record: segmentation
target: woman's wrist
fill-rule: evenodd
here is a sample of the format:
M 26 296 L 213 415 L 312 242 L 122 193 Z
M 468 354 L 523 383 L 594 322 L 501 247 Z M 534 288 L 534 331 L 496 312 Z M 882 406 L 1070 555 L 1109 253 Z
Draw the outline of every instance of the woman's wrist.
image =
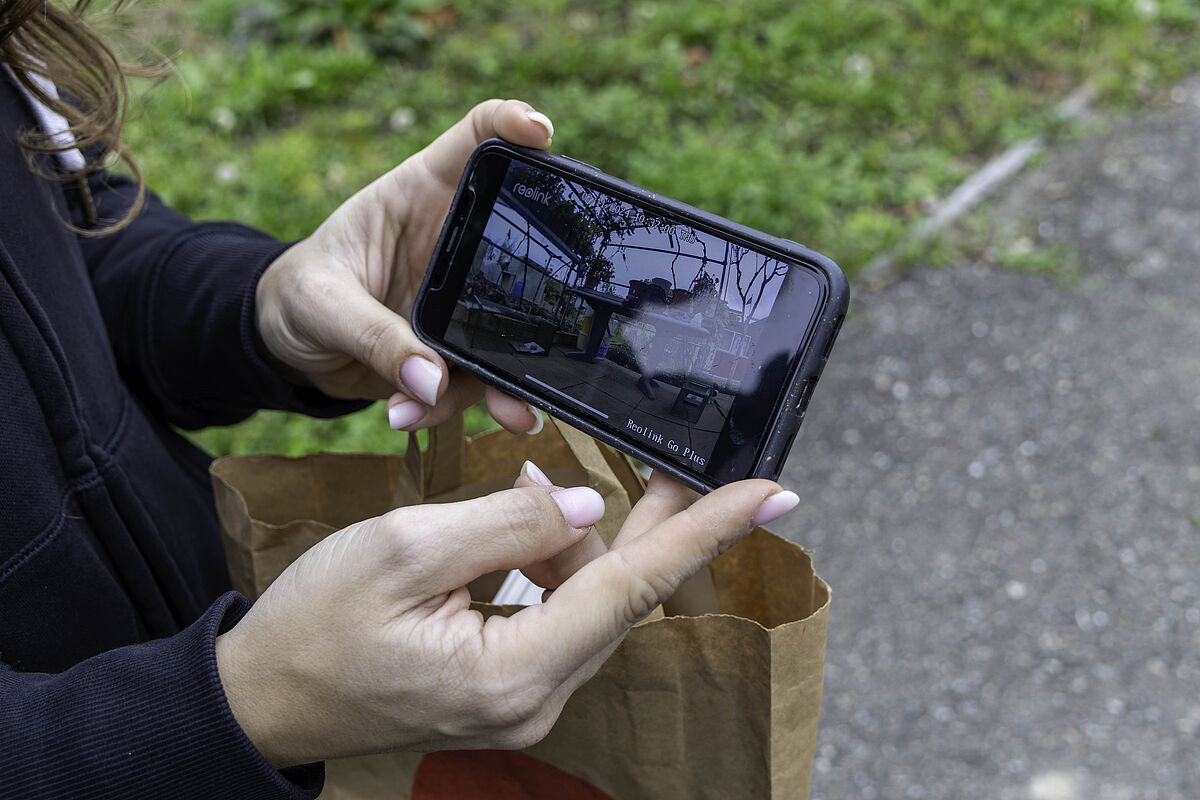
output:
M 271 733 L 278 728 L 272 721 L 272 712 L 279 710 L 279 704 L 272 701 L 271 694 L 264 685 L 267 676 L 254 674 L 254 670 L 241 658 L 244 654 L 233 630 L 216 637 L 215 652 L 219 676 L 231 712 L 245 735 L 271 765 L 278 769 L 283 769 L 301 762 L 289 759 L 279 746 Z
M 273 352 L 267 342 L 263 329 L 268 323 L 268 317 L 273 319 L 279 316 L 277 309 L 267 309 L 270 302 L 269 294 L 278 289 L 274 286 L 278 283 L 277 265 L 289 255 L 304 240 L 300 241 L 279 255 L 263 272 L 255 288 L 252 333 L 252 338 L 255 354 L 278 376 L 293 386 L 309 388 L 315 386 L 305 373 L 285 362 Z
M 305 388 L 315 388 L 315 386 L 305 373 L 287 364 L 275 356 L 268 347 L 256 322 L 252 331 L 252 337 L 255 354 L 279 377 L 293 386 Z

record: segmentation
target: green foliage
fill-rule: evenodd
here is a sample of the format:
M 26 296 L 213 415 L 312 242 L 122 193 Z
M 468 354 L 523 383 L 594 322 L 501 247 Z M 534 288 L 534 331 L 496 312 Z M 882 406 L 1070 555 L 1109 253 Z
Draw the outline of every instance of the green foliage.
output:
M 827 252 L 851 272 L 900 241 L 912 221 L 996 151 L 1021 138 L 1052 129 L 1051 107 L 1084 80 L 1094 81 L 1106 103 L 1152 103 L 1162 88 L 1196 66 L 1197 5 L 1187 0 L 1082 0 L 1068 4 L 1037 0 L 744 0 L 718 3 L 705 0 L 481 0 L 469 3 L 440 0 L 274 0 L 249 4 L 226 0 L 160 0 L 160 7 L 190 27 L 176 78 L 150 91 L 128 135 L 151 184 L 180 210 L 198 217 L 238 219 L 289 239 L 307 234 L 346 196 L 431 140 L 477 102 L 491 96 L 522 97 L 550 115 L 556 123 L 555 149 L 665 194 Z M 291 448 L 303 435 L 285 425 L 256 420 L 212 448 L 237 448 L 252 429 L 274 431 L 256 447 Z M 350 428 L 329 435 L 356 448 L 376 446 Z
M 1028 238 L 1019 238 L 1014 241 L 1006 243 L 995 255 L 996 264 L 1006 268 L 1029 273 L 1068 283 L 1076 282 L 1082 273 L 1081 256 L 1076 250 L 1061 242 L 1035 242 Z
M 439 0 L 264 0 L 251 4 L 230 0 L 211 0 L 201 4 L 197 12 L 208 30 L 218 35 L 232 35 L 236 42 L 260 41 L 276 44 L 306 43 L 312 45 L 335 43 L 343 46 L 350 43 L 367 48 L 381 57 L 411 54 L 427 41 L 432 31 L 432 25 L 416 13 L 430 10 L 440 5 Z
M 407 445 L 409 434 L 392 430 L 387 424 L 383 403 L 376 403 L 362 411 L 334 419 L 320 420 L 278 411 L 261 411 L 249 420 L 238 425 L 185 434 L 193 441 L 215 455 L 237 455 L 263 453 L 278 453 L 294 457 L 318 451 L 352 452 L 403 453 Z M 481 404 L 467 409 L 464 418 L 464 426 L 469 435 L 498 427 Z M 422 433 L 421 444 L 426 443 Z
M 563 0 L 484 1 L 431 9 L 431 0 L 276 1 L 248 5 L 225 0 L 201 0 L 186 8 L 212 38 L 180 59 L 182 83 L 172 82 L 150 93 L 146 117 L 131 137 L 154 183 L 186 211 L 203 216 L 236 216 L 286 236 L 303 235 L 343 196 L 436 135 L 474 103 L 488 96 L 521 96 L 553 116 L 559 149 L 668 195 L 827 251 L 851 270 L 896 242 L 922 202 L 935 200 L 997 149 L 1049 126 L 1048 111 L 1064 94 L 1089 77 L 1117 102 L 1144 97 L 1197 62 L 1186 39 L 1195 30 L 1197 9 L 1183 0 L 1144 4 L 1103 0 L 1064 4 L 1018 0 L 983 4 L 970 0 L 821 0 L 799 4 L 777 0 L 583 3 Z M 369 42 L 371 30 L 384 23 L 416 30 L 429 46 L 386 53 Z M 195 168 L 179 175 L 179 153 L 191 153 Z

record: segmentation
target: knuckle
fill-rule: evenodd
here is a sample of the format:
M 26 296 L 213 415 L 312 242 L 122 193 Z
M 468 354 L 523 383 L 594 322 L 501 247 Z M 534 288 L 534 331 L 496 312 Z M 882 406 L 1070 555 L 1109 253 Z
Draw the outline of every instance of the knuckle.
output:
M 322 269 L 310 270 L 294 283 L 296 295 L 304 306 L 311 308 L 316 308 L 328 303 L 330 297 L 337 293 L 339 286 L 339 281 Z
M 734 518 L 726 519 L 716 519 L 697 510 L 694 505 L 681 510 L 678 514 L 683 520 L 688 530 L 692 531 L 697 547 L 698 554 L 703 558 L 705 562 L 710 561 L 720 554 L 725 537 L 721 534 L 738 526 L 736 522 L 732 524 Z
M 480 102 L 474 106 L 468 116 L 471 122 L 474 135 L 479 142 L 494 135 L 493 116 L 498 108 L 505 102 L 498 98 L 492 98 Z
M 631 626 L 647 616 L 659 603 L 659 594 L 649 582 L 641 578 L 634 578 L 626 597 L 626 605 L 623 611 L 623 621 L 626 627 Z
M 477 700 L 477 713 L 480 720 L 485 726 L 491 729 L 509 732 L 522 728 L 531 720 L 537 717 L 547 698 L 547 694 L 541 687 L 533 685 L 520 686 L 504 681 L 495 684 L 481 692 Z
M 391 326 L 386 321 L 375 321 L 365 326 L 358 334 L 354 343 L 354 355 L 362 364 L 374 364 L 384 352 Z M 398 369 L 395 377 L 399 377 Z
M 518 727 L 500 732 L 495 737 L 495 745 L 497 749 L 506 750 L 523 750 L 529 745 Z
M 502 98 L 496 97 L 491 97 L 478 102 L 472 109 L 472 114 L 485 114 L 489 111 L 494 109 L 505 102 Z
M 550 512 L 549 506 L 552 502 L 543 491 L 530 489 L 509 490 L 504 493 L 504 501 L 495 518 L 497 523 L 503 531 L 515 537 L 526 537 L 556 519 Z
M 619 550 L 609 554 L 620 561 L 618 568 L 626 577 L 628 582 L 624 598 L 624 604 L 616 610 L 623 627 L 631 626 L 645 617 L 664 599 L 672 593 L 677 584 L 665 576 L 646 576 L 640 573 Z
M 422 538 L 411 536 L 411 530 L 420 529 L 420 525 L 413 525 L 414 507 L 405 507 L 392 510 L 385 514 L 367 521 L 370 533 L 371 551 L 380 562 L 392 568 L 405 568 L 410 575 L 415 572 L 432 571 L 431 554 L 421 548 Z
M 507 732 L 505 736 L 505 749 L 524 749 L 535 745 L 547 736 L 554 724 L 555 718 L 548 715 L 540 715 Z

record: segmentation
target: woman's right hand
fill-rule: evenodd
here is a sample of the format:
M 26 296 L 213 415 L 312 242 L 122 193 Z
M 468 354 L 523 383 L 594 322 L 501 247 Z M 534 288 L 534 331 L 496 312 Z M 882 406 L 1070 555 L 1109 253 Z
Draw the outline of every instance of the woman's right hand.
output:
M 541 739 L 551 728 L 570 694 L 597 671 L 632 625 L 666 599 L 686 579 L 758 525 L 789 510 L 799 499 L 768 480 L 751 480 L 728 485 L 692 503 L 691 490 L 655 474 L 611 551 L 574 559 L 546 603 L 487 620 L 471 609 L 466 584 L 481 574 L 545 563 L 583 541 L 603 512 L 602 498 L 591 489 L 526 486 L 459 503 L 405 507 L 332 534 L 285 570 L 236 626 L 216 639 L 218 669 L 236 720 L 265 757 L 278 768 L 330 758 L 386 751 L 525 747 Z
M 540 431 L 542 416 L 532 406 L 485 385 L 465 372 L 451 369 L 444 359 L 416 336 L 408 319 L 463 170 L 472 151 L 484 140 L 496 136 L 526 147 L 548 149 L 554 129 L 548 117 L 520 100 L 489 100 L 479 104 L 441 136 L 343 203 L 317 230 L 280 255 L 264 272 L 256 289 L 255 323 L 267 352 L 333 398 L 387 399 L 389 425 L 405 431 L 431 427 L 484 398 L 493 417 L 512 433 Z

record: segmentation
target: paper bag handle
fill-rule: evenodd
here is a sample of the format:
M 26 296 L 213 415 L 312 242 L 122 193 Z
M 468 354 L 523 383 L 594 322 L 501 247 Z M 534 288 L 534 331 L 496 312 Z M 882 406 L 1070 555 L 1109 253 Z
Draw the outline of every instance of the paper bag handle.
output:
M 463 415 L 456 414 L 428 430 L 428 445 L 423 455 L 423 488 L 426 497 L 436 496 L 458 488 L 463 483 L 463 461 L 465 445 Z M 410 447 L 416 447 L 415 436 L 410 441 Z
M 421 503 L 425 498 L 453 491 L 462 485 L 465 444 L 463 418 L 460 413 L 428 430 L 428 445 L 424 451 L 419 447 L 415 433 L 410 433 L 406 454 L 409 476 L 398 481 L 393 497 L 393 507 Z M 589 486 L 603 493 L 609 488 L 603 485 L 606 475 L 620 483 L 594 438 L 551 416 L 551 421 L 567 446 L 589 477 Z M 664 604 L 665 613 L 696 616 L 708 613 L 720 613 L 716 590 L 708 569 L 703 569 L 681 586 L 674 596 Z M 613 541 L 605 541 L 605 546 L 611 546 Z
M 422 497 L 416 500 L 451 492 L 463 484 L 465 443 L 463 417 L 459 413 L 428 430 L 428 443 L 423 452 L 418 446 L 415 435 L 410 434 L 406 459 L 412 475 L 420 475 Z M 595 440 L 586 434 L 552 417 L 551 421 L 573 455 L 590 477 L 590 483 L 596 483 L 597 476 L 608 475 L 612 470 Z
M 451 491 L 462 485 L 464 444 L 463 423 L 462 415 L 458 414 L 428 430 L 428 444 L 423 452 L 415 432 L 409 433 L 405 459 L 408 474 L 400 477 L 393 491 L 392 508 L 421 504 L 425 498 Z

